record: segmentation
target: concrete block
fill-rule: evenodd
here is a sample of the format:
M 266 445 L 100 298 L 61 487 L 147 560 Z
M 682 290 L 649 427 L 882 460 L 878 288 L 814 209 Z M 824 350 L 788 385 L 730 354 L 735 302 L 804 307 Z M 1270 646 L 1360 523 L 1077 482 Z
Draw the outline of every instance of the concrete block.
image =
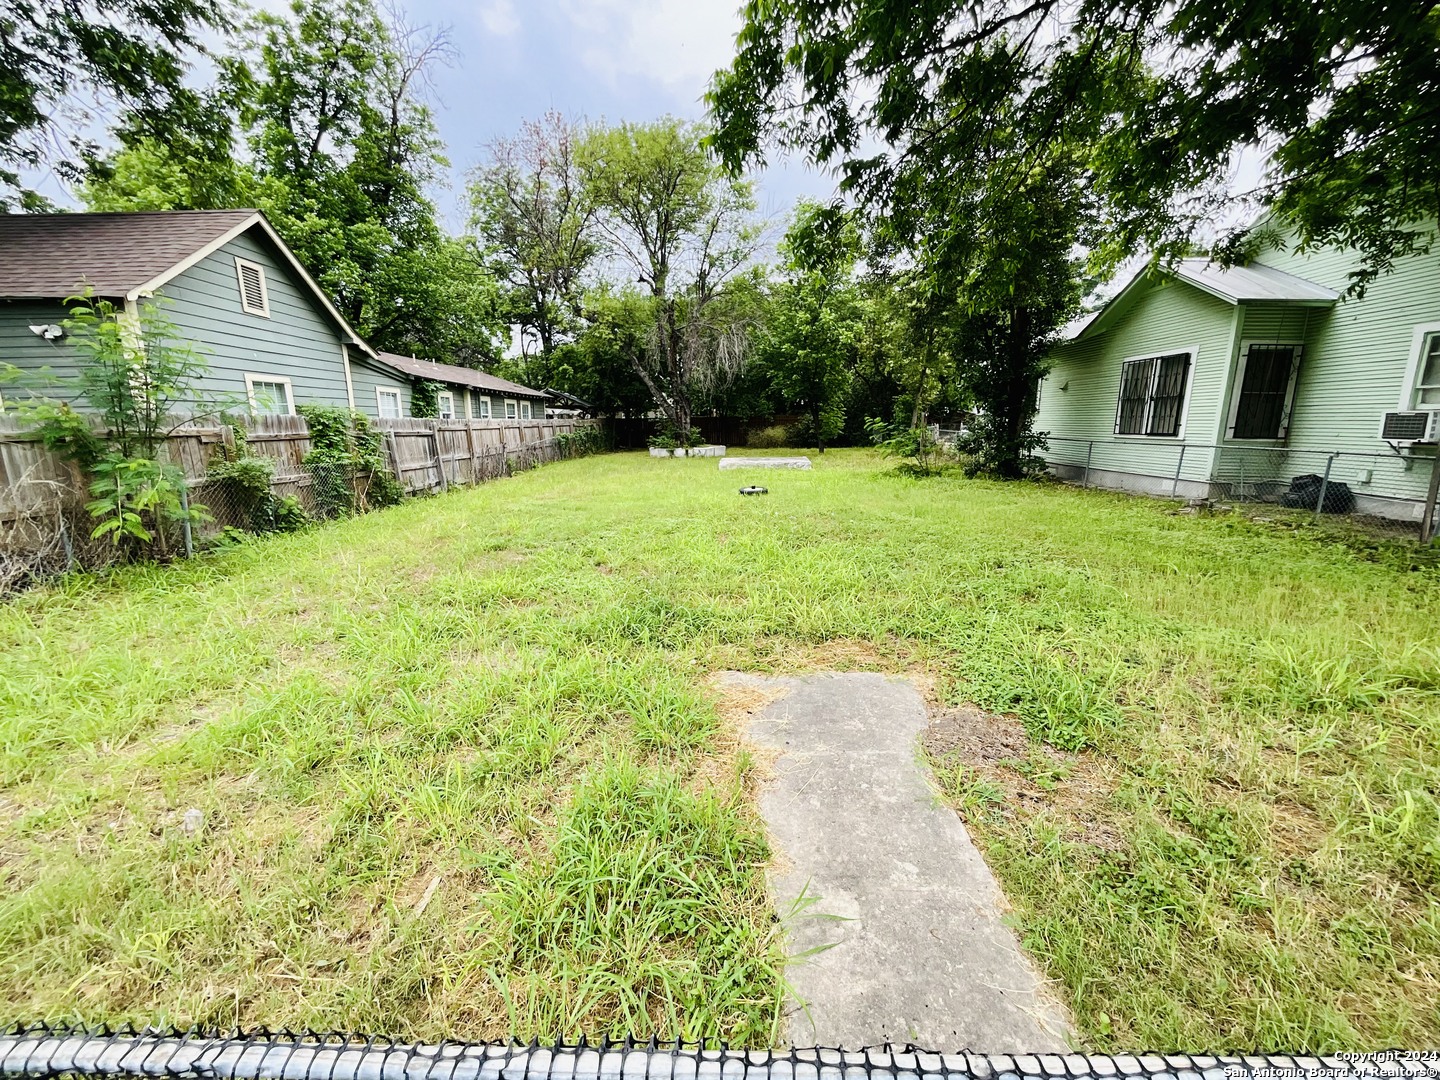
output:
M 787 458 L 771 457 L 722 457 L 719 463 L 720 470 L 731 470 L 749 468 L 791 469 L 806 470 L 812 469 L 809 457 L 791 457 Z

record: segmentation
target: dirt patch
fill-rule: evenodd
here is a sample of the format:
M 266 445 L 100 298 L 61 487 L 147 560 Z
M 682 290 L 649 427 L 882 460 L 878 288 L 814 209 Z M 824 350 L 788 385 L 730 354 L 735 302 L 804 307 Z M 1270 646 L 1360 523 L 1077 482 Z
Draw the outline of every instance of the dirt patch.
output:
M 768 689 L 742 683 L 719 672 L 705 681 L 705 692 L 715 709 L 720 721 L 711 752 L 701 758 L 691 778 L 692 783 L 702 787 L 721 788 L 738 777 L 749 795 L 753 796 L 755 787 L 773 776 L 773 763 L 778 754 L 750 742 L 745 733 L 753 716 L 785 694 L 780 688 Z
M 969 778 L 991 784 L 1004 798 L 997 808 L 1003 816 L 1025 818 L 1043 813 L 1057 814 L 1067 822 L 1072 839 L 1108 851 L 1120 851 L 1126 846 L 1108 805 L 1118 782 L 1106 762 L 1096 756 L 1067 754 L 1031 738 L 1017 716 L 993 713 L 968 705 L 933 714 L 921 741 L 926 754 L 939 768 L 962 766 Z
M 932 717 L 922 739 L 926 751 L 936 758 L 957 757 L 964 763 L 973 767 L 996 767 L 1027 760 L 1031 753 L 1031 741 L 1019 718 L 986 712 L 975 707 L 960 707 Z

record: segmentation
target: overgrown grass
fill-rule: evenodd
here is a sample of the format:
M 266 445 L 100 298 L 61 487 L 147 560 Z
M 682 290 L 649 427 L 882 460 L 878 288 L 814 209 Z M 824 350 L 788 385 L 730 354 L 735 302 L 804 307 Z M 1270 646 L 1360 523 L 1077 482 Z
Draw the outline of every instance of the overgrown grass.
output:
M 753 775 L 705 688 L 711 671 L 867 667 L 928 675 L 938 700 L 1017 714 L 1033 739 L 1063 750 L 1061 763 L 991 775 L 945 760 L 938 771 L 1013 900 L 1026 944 L 1065 991 L 1089 1046 L 1326 1049 L 1440 1044 L 1440 670 L 1437 578 L 1239 519 L 1175 515 L 1167 504 L 1049 486 L 898 478 L 868 452 L 829 452 L 810 474 L 772 474 L 769 496 L 742 499 L 713 462 L 614 456 L 575 461 L 187 565 L 76 579 L 0 608 L 0 1014 L 385 1030 L 424 1037 L 636 1032 L 766 1043 L 776 1038 L 779 945 L 763 891 L 764 837 L 753 809 Z M 182 821 L 191 806 L 206 816 L 193 836 Z

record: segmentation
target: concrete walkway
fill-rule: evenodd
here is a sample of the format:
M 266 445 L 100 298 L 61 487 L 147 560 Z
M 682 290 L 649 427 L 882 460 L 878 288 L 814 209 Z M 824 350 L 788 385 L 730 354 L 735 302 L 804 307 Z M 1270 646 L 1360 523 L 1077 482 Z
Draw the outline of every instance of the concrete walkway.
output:
M 739 685 L 786 693 L 751 719 L 750 738 L 779 752 L 775 777 L 762 791 L 761 808 L 777 851 L 770 884 L 787 930 L 790 956 L 786 977 L 808 1008 L 793 1008 L 787 1019 L 791 1046 L 909 1043 L 933 1050 L 1001 1053 L 1066 1051 L 1068 1026 L 1062 1009 L 1044 992 L 1037 972 L 1002 919 L 1003 896 L 956 813 L 938 800 L 919 755 L 918 737 L 928 722 L 922 697 L 909 682 L 872 674 L 840 674 L 795 678 L 765 678 L 735 673 L 727 677 Z

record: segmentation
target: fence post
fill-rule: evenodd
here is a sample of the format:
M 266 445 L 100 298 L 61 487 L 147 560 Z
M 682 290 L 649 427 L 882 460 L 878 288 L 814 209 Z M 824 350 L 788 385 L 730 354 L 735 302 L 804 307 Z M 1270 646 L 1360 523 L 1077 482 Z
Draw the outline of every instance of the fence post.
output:
M 76 562 L 73 545 L 63 507 L 59 515 L 59 532 L 66 559 L 66 566 L 67 572 L 74 571 Z
M 194 553 L 192 524 L 190 518 L 190 503 L 188 493 L 189 484 L 187 480 L 182 480 L 180 491 L 180 499 L 182 511 L 182 530 L 185 554 L 187 558 L 193 558 Z
M 403 492 L 409 494 L 402 469 L 398 452 L 398 447 L 393 430 L 386 429 L 385 434 L 385 442 L 389 454 L 392 471 Z
M 448 484 L 445 472 L 444 460 L 442 455 L 439 428 L 440 420 L 431 421 L 430 433 L 433 445 L 436 465 L 439 478 L 440 492 L 444 493 L 448 491 Z
M 1094 440 L 1090 440 L 1087 449 L 1087 457 L 1082 478 L 1082 489 L 1087 488 L 1089 475 L 1093 456 Z
M 470 483 L 475 484 L 480 483 L 479 468 L 476 458 L 476 444 L 474 434 L 473 421 L 467 419 L 465 425 L 471 470 Z
M 1179 454 L 1176 468 L 1172 482 L 1172 487 L 1171 498 L 1177 497 L 1178 485 L 1185 455 L 1186 445 L 1181 443 L 1179 449 Z
M 1334 460 L 1339 456 L 1338 451 L 1328 456 L 1315 511 L 1315 516 L 1318 521 L 1323 511 L 1331 471 Z
M 1437 496 L 1440 496 L 1440 448 L 1432 459 L 1432 468 L 1421 525 L 1421 543 L 1432 543 L 1440 533 L 1437 529 Z

